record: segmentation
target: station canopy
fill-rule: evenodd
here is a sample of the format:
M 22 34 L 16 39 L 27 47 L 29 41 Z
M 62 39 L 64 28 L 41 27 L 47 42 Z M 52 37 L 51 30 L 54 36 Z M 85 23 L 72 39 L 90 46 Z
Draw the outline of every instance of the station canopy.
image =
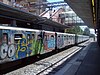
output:
M 5 4 L 1 3 L 0 4 L 0 22 L 4 22 L 3 23 L 7 21 L 5 21 L 6 19 L 9 23 L 10 20 L 17 20 L 26 22 L 31 23 L 40 24 L 47 25 L 51 26 L 49 25 L 57 27 L 64 29 L 68 27 L 66 26 L 53 21 L 46 18 L 41 17 L 28 12 L 23 11 L 16 8 L 14 8 Z
M 91 0 L 65 0 L 66 4 L 67 2 L 68 4 L 79 17 L 82 18 L 82 19 L 88 27 L 93 28 L 95 28 L 95 25 L 93 20 L 93 16 L 92 9 Z

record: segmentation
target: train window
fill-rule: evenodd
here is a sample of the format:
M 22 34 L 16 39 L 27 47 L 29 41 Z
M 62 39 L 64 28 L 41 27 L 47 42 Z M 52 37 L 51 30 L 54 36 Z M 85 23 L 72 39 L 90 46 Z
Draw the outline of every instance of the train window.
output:
M 18 41 L 22 39 L 22 34 L 15 34 L 14 37 L 14 42 L 17 43 L 18 43 Z
M 68 38 L 70 39 L 70 35 Z
M 44 38 L 45 41 L 47 41 L 47 35 L 45 35 Z
M 35 34 L 32 34 L 32 39 L 34 39 L 35 38 Z
M 71 36 L 69 36 L 70 41 L 71 40 Z
M 68 36 L 66 34 L 66 40 L 68 40 Z
M 30 40 L 30 34 L 28 34 L 27 37 L 28 40 Z
M 7 33 L 3 33 L 3 42 L 8 43 L 8 34 Z
M 54 35 L 51 35 L 51 37 L 54 37 Z
M 71 38 L 72 40 L 73 36 L 71 36 Z
M 39 41 L 41 39 L 42 35 L 38 35 L 37 38 Z
M 66 40 L 66 36 L 64 36 L 64 40 Z
M 72 35 L 71 38 L 72 40 Z
M 60 37 L 59 35 L 58 37 Z
M 60 34 L 57 39 L 60 40 Z
M 51 39 L 54 39 L 54 35 L 51 35 Z
M 31 35 L 29 34 L 27 34 L 27 42 L 29 43 L 31 39 Z
M 71 38 L 72 40 L 72 35 Z
M 70 36 L 70 40 L 72 40 L 72 36 Z

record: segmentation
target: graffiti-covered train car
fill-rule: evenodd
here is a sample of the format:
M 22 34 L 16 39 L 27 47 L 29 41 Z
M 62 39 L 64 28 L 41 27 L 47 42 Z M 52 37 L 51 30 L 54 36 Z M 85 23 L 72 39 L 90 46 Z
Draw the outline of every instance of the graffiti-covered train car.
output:
M 28 29 L 22 28 L 8 27 L 0 26 L 0 62 L 1 60 L 5 62 L 6 61 L 11 61 L 20 59 L 31 56 L 37 54 L 41 53 L 43 50 L 43 45 L 42 41 L 43 43 L 42 37 L 43 39 L 42 34 L 43 33 L 39 30 Z

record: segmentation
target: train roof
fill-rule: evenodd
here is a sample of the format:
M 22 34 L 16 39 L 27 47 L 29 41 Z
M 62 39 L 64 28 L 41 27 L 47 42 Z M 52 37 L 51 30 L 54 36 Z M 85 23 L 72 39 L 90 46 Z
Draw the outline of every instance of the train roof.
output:
M 68 35 L 72 35 L 75 36 L 75 34 L 66 33 L 56 32 L 58 34 Z
M 31 31 L 40 32 L 42 30 L 30 29 L 26 28 L 16 27 L 4 26 L 0 26 L 0 29 L 4 29 L 15 30 L 22 31 L 20 30 L 25 31 Z
M 79 36 L 88 36 L 86 35 L 76 35 Z
M 43 30 L 44 32 L 49 33 L 56 33 L 52 31 L 47 31 Z
M 66 35 L 71 35 L 75 36 L 75 34 L 69 34 L 69 33 Z

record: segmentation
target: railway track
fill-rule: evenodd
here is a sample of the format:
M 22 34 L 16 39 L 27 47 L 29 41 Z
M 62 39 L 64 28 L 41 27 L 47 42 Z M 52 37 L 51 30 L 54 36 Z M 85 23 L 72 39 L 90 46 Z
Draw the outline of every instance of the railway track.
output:
M 59 69 L 65 65 L 61 66 L 59 66 L 67 60 L 71 58 L 70 57 L 77 53 L 78 52 L 84 47 L 82 46 L 85 46 L 89 43 L 87 42 L 84 43 L 80 44 L 79 46 L 75 46 L 71 48 L 68 49 L 56 54 L 44 59 L 34 63 L 30 65 L 28 65 L 24 67 L 14 71 L 10 72 L 4 75 L 45 75 L 50 74 L 51 75 L 55 74 L 58 70 L 61 70 Z

